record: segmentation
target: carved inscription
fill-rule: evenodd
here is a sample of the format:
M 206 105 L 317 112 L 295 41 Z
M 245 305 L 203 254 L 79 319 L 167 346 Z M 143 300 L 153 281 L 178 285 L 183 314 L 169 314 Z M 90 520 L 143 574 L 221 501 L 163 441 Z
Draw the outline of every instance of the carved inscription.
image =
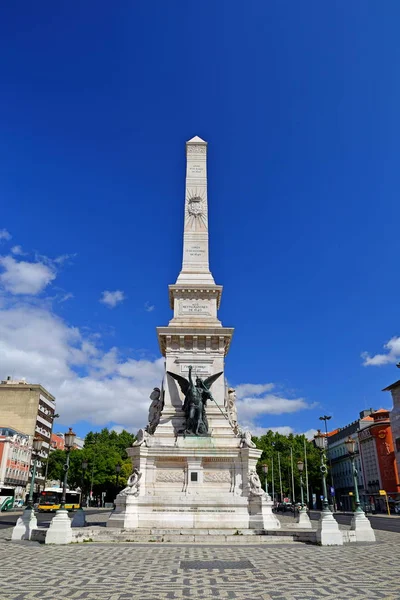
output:
M 207 375 L 211 374 L 210 365 L 194 365 L 191 363 L 193 367 L 193 373 L 197 375 Z M 181 364 L 181 373 L 186 373 L 188 372 L 189 364 Z
M 184 315 L 195 314 L 199 314 L 210 315 L 210 306 L 208 302 L 203 302 L 194 300 L 190 300 L 184 301 L 182 299 L 180 306 L 180 314 Z
M 191 258 L 199 259 L 203 258 L 205 255 L 206 251 L 205 247 L 199 244 L 194 243 L 187 247 L 187 253 Z
M 199 164 L 192 164 L 194 165 L 189 164 L 188 167 L 188 175 L 191 176 L 196 177 L 203 176 L 204 174 L 204 166 L 203 166 Z

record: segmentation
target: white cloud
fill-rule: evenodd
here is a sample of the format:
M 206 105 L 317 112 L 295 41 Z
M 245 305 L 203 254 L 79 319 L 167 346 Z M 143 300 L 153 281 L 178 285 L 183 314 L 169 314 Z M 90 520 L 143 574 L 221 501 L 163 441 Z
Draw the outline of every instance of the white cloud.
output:
M 146 312 L 150 312 L 154 311 L 155 307 L 155 305 L 153 305 L 149 302 L 147 301 L 144 306 Z
M 24 302 L 0 308 L 0 351 L 1 379 L 10 374 L 14 378 L 25 377 L 28 382 L 43 384 L 57 398 L 57 411 L 60 415 L 60 424 L 70 426 L 79 420 L 85 420 L 97 427 L 111 422 L 135 432 L 146 424 L 151 392 L 154 386 L 160 387 L 164 366 L 164 359 L 138 360 L 124 358 L 116 347 L 104 352 L 101 346 L 101 340 L 98 336 L 84 337 L 80 330 L 71 326 L 44 307 L 30 306 Z
M 315 429 L 310 429 L 306 431 L 296 431 L 293 427 L 289 426 L 266 427 L 262 427 L 255 425 L 251 423 L 246 423 L 243 429 L 249 429 L 253 436 L 260 437 L 264 435 L 269 431 L 280 433 L 282 435 L 287 436 L 291 434 L 296 435 L 305 435 L 307 440 L 311 440 L 318 431 Z
M 270 391 L 276 386 L 272 383 L 264 384 L 245 384 L 241 384 L 236 387 L 236 395 L 239 400 L 247 396 L 251 396 L 253 395 L 258 396 L 265 392 Z
M 27 254 L 23 251 L 21 246 L 20 245 L 16 245 L 11 248 L 11 253 L 15 255 L 24 255 Z
M 12 237 L 10 233 L 5 229 L 0 229 L 0 241 L 4 240 L 7 241 L 11 239 Z
M 114 291 L 103 291 L 101 297 L 99 301 L 104 304 L 110 308 L 114 308 L 126 298 L 124 292 L 120 290 Z
M 400 359 L 400 337 L 393 336 L 384 346 L 386 353 L 385 353 L 372 356 L 367 352 L 362 353 L 363 366 L 381 366 L 386 364 L 397 363 Z
M 70 293 L 66 293 L 61 297 L 58 300 L 59 303 L 62 303 L 70 299 L 74 298 L 74 294 Z
M 259 436 L 264 435 L 268 430 L 277 431 L 285 435 L 292 433 L 296 433 L 292 427 L 283 425 L 278 427 L 265 427 L 259 425 L 259 419 L 267 415 L 284 415 L 314 408 L 317 403 L 309 403 L 303 398 L 286 398 L 283 395 L 273 391 L 276 386 L 272 383 L 258 384 L 252 384 L 247 383 L 236 386 L 237 405 L 239 425 L 243 429 L 249 429 L 254 435 Z
M 61 265 L 65 263 L 67 261 L 72 259 L 76 257 L 77 254 L 75 253 L 71 254 L 64 254 L 57 257 L 51 261 L 57 265 Z
M 0 266 L 4 269 L 0 276 L 0 283 L 6 291 L 12 294 L 21 294 L 38 295 L 56 276 L 56 272 L 49 266 L 41 262 L 34 262 L 18 261 L 11 256 L 0 257 Z

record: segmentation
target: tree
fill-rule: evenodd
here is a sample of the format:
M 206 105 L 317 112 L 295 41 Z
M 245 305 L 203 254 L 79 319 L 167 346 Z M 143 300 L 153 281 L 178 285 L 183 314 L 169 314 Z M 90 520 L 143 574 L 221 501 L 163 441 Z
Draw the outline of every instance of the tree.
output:
M 83 493 L 85 497 L 92 491 L 94 497 L 100 497 L 105 492 L 107 501 L 113 501 L 118 491 L 116 487 L 116 467 L 118 463 L 122 466 L 119 476 L 119 488 L 125 485 L 132 470 L 131 462 L 126 453 L 126 448 L 132 446 L 135 437 L 125 430 L 120 433 L 103 428 L 100 432 L 89 432 L 86 436 L 83 450 L 73 449 L 70 453 L 70 465 L 68 473 L 68 486 L 71 490 L 83 487 Z M 55 450 L 49 455 L 48 480 L 58 480 L 62 486 L 64 472 L 64 465 L 66 461 L 66 450 Z M 87 460 L 87 469 L 82 469 L 82 463 Z
M 304 442 L 306 447 L 309 489 L 310 494 L 316 493 L 318 497 L 321 492 L 320 451 L 315 447 L 314 443 L 307 440 L 304 435 L 296 435 L 290 434 L 287 436 L 269 430 L 266 434 L 258 438 L 254 436 L 253 440 L 258 448 L 262 450 L 263 452 L 257 466 L 257 470 L 261 480 L 265 486 L 265 476 L 262 470 L 262 463 L 267 463 L 269 468 L 268 475 L 267 474 L 269 490 L 270 494 L 272 490 L 272 458 L 274 463 L 274 486 L 276 498 L 280 498 L 280 484 L 278 462 L 278 453 L 281 468 L 282 490 L 283 496 L 292 497 L 291 447 L 293 454 L 293 467 L 295 494 L 295 500 L 300 501 L 300 475 L 297 466 L 297 460 L 304 460 Z M 303 472 L 303 479 L 305 499 L 306 502 L 306 485 L 305 472 Z

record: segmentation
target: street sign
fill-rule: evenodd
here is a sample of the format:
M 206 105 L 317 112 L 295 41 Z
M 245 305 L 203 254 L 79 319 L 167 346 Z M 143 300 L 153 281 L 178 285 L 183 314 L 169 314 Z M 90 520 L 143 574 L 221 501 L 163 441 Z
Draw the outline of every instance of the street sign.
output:
M 334 487 L 331 486 L 330 488 L 330 492 L 331 496 L 334 496 L 335 495 L 335 491 Z
M 379 495 L 384 496 L 386 496 L 386 491 L 384 490 L 379 490 Z

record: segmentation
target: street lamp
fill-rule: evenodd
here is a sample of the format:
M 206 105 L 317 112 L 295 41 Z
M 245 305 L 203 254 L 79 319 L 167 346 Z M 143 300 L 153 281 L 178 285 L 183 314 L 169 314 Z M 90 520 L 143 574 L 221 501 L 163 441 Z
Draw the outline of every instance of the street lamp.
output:
M 302 473 L 304 469 L 304 463 L 302 460 L 298 460 L 297 463 L 297 465 L 300 477 L 300 481 L 301 501 L 301 510 L 303 510 L 304 506 L 304 501 L 303 484 Z
M 27 509 L 32 510 L 34 504 L 33 500 L 34 486 L 35 481 L 37 464 L 38 456 L 41 450 L 43 441 L 40 437 L 34 437 L 32 444 L 32 454 L 34 454 L 33 465 L 33 470 L 32 474 L 30 487 L 29 496 L 27 504 Z
M 115 468 L 116 474 L 116 484 L 117 492 L 118 494 L 119 480 L 119 475 L 121 471 L 121 465 L 118 463 Z
M 268 482 L 267 478 L 268 472 L 268 464 L 266 463 L 265 462 L 262 466 L 262 470 L 265 476 L 265 488 L 267 496 L 268 496 Z
M 360 503 L 357 477 L 358 473 L 355 464 L 356 441 L 349 436 L 345 443 L 346 449 L 348 453 L 352 466 L 353 479 L 354 483 L 355 497 L 355 512 L 357 513 L 364 512 L 361 507 Z
M 70 427 L 69 430 L 64 436 L 64 443 L 66 450 L 66 461 L 64 465 L 64 477 L 63 482 L 62 497 L 61 501 L 60 510 L 65 510 L 66 498 L 66 489 L 68 472 L 69 468 L 69 464 L 70 452 L 73 447 L 75 440 L 76 435 Z
M 327 421 L 328 421 L 333 417 L 325 415 L 318 418 L 320 420 L 325 422 L 325 430 L 326 436 L 328 439 Z M 330 476 L 331 486 L 334 490 L 334 484 L 332 467 L 330 454 L 328 452 L 328 457 L 330 469 Z M 334 496 L 332 499 L 333 503 L 334 501 Z
M 82 508 L 83 493 L 85 477 L 85 473 L 88 466 L 88 461 L 87 459 L 83 459 L 81 467 L 82 467 L 82 472 L 81 491 L 81 497 L 80 508 Z
M 330 513 L 327 496 L 326 476 L 327 474 L 326 460 L 325 447 L 325 440 L 326 438 L 324 434 L 323 435 L 319 429 L 314 437 L 315 443 L 318 448 L 319 448 L 321 456 L 321 461 L 320 470 L 322 477 L 323 497 L 323 513 Z

